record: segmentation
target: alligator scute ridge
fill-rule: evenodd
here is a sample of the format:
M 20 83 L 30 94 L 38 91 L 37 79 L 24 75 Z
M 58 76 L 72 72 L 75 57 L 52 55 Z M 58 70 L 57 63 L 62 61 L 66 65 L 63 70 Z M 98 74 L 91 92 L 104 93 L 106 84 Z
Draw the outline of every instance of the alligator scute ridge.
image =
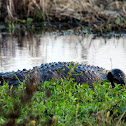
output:
M 12 72 L 0 73 L 0 84 L 3 85 L 4 81 L 7 82 L 8 82 L 9 86 L 14 85 L 12 86 L 17 86 L 19 83 L 18 78 L 17 80 L 16 75 L 22 83 L 27 77 L 27 80 L 32 81 L 33 77 L 34 79 L 34 81 L 39 84 L 40 83 L 44 83 L 44 82 L 54 78 L 54 79 L 61 78 L 65 77 L 66 75 L 69 71 L 68 67 L 70 63 L 72 63 L 72 66 L 75 66 L 77 63 L 77 67 L 74 70 L 74 72 L 72 75 L 72 76 L 75 80 L 77 82 L 81 84 L 83 83 L 87 83 L 88 84 L 90 88 L 94 88 L 93 87 L 92 83 L 98 82 L 100 81 L 101 82 L 105 80 L 109 80 L 114 88 L 114 82 L 122 84 L 125 84 L 125 76 L 124 72 L 119 69 L 113 69 L 110 71 L 104 69 L 104 68 L 96 66 L 93 66 L 85 64 L 80 64 L 75 62 L 53 62 L 51 63 L 42 64 L 39 66 L 33 67 L 33 69 L 27 70 L 25 69 L 21 70 L 23 71 L 19 70 L 15 72 Z M 73 74 L 76 73 L 81 73 L 81 75 L 75 75 Z M 62 70 L 65 74 L 64 74 L 58 70 L 58 69 Z

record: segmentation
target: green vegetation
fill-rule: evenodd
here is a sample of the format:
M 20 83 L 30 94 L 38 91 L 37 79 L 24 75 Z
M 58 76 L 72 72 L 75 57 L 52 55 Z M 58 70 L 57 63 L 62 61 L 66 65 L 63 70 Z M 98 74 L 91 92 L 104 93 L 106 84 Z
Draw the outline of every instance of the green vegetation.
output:
M 116 126 L 114 125 L 121 126 L 125 126 L 126 122 L 126 87 L 115 84 L 115 88 L 112 88 L 110 84 L 106 81 L 100 83 L 94 84 L 94 89 L 90 89 L 88 85 L 84 84 L 80 85 L 73 81 L 73 78 L 70 77 L 70 73 L 69 71 L 67 78 L 63 79 L 56 80 L 52 80 L 48 81 L 43 84 L 35 85 L 32 82 L 25 84 L 25 80 L 18 88 L 11 87 L 10 89 L 6 83 L 0 87 L 0 125 L 6 126 L 10 125 L 17 126 L 39 126 L 43 125 L 56 126 L 69 126 L 74 125 L 96 126 L 94 125 L 103 126 Z
M 57 24 L 57 21 L 59 24 L 64 23 L 63 27 L 65 26 L 69 28 L 75 26 L 79 24 L 85 27 L 81 27 L 86 29 L 90 32 L 96 32 L 96 33 L 100 32 L 104 33 L 111 32 L 125 32 L 126 26 L 126 4 L 125 0 L 103 0 L 105 1 L 97 0 L 45 0 L 4 0 L 0 1 L 0 19 L 2 22 L 6 22 L 10 24 L 10 21 L 14 23 L 15 25 L 17 24 L 21 24 L 26 25 L 33 27 L 32 25 L 36 25 L 40 23 L 48 22 L 48 24 L 52 23 Z

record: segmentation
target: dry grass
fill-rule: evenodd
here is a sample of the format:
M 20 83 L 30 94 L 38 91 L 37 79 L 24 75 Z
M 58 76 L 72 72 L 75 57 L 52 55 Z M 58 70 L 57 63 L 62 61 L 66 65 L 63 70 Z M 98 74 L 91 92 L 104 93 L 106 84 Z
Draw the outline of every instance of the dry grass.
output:
M 93 26 L 96 30 L 100 28 L 104 28 L 107 25 L 108 26 L 113 29 L 116 29 L 115 19 L 116 20 L 118 16 L 121 20 L 121 23 L 119 23 L 121 29 L 122 27 L 125 28 L 126 28 L 126 2 L 122 1 L 114 0 L 103 0 L 105 1 L 97 0 L 45 0 L 6 0 L 6 3 L 5 1 L 0 3 L 0 5 L 4 5 L 5 10 L 7 13 L 5 22 L 6 21 L 11 20 L 15 21 L 16 20 L 20 21 L 25 19 L 28 17 L 30 17 L 34 19 L 36 18 L 36 15 L 39 11 L 39 13 L 42 17 L 42 21 L 49 21 L 56 20 L 61 21 L 76 20 L 80 22 L 89 22 L 87 23 L 92 24 L 94 25 Z M 100 27 L 99 25 L 95 25 L 93 24 L 99 23 L 100 23 Z M 105 25 L 101 25 L 104 24 L 106 24 Z

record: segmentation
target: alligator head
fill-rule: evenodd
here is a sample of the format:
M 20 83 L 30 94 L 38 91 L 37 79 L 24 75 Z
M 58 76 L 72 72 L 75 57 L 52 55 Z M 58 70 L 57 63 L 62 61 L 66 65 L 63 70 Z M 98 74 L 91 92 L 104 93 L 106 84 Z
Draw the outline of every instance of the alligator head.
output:
M 107 77 L 108 79 L 111 83 L 112 87 L 115 87 L 114 83 L 121 84 L 122 85 L 126 84 L 126 76 L 124 72 L 122 70 L 118 69 L 112 69 L 109 73 L 108 71 Z

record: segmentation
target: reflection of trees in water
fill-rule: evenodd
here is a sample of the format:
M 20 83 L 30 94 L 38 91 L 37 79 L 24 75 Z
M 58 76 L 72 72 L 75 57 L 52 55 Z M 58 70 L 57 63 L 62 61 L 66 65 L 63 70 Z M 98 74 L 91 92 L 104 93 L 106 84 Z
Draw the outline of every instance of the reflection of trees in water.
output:
M 92 35 L 81 35 L 83 36 L 78 36 L 77 38 L 77 42 L 81 47 L 81 58 L 83 59 L 86 64 L 87 62 L 87 61 L 89 50 L 90 48 L 95 50 L 95 51 L 99 48 L 100 48 L 106 44 L 106 38 L 103 43 L 102 41 L 101 43 L 101 41 L 96 44 L 94 41 L 96 38 Z
M 31 32 L 26 32 L 19 30 L 21 31 L 18 31 L 14 34 L 2 34 L 1 37 L 2 35 L 0 42 L 0 55 L 3 56 L 13 56 L 13 57 L 17 54 L 15 54 L 17 47 L 20 51 L 21 50 L 25 49 L 30 52 L 28 53 L 32 56 L 36 56 L 40 55 L 38 53 L 39 50 L 38 49 L 39 46 L 37 45 L 40 45 L 40 39 L 34 36 L 36 35 Z
M 27 63 L 30 60 L 30 64 L 32 64 L 31 62 L 33 62 L 34 64 L 35 61 L 29 59 L 25 59 L 28 58 L 30 58 L 39 56 L 39 46 L 38 46 L 40 43 L 40 39 L 39 37 L 35 37 L 37 36 L 31 32 L 25 32 L 20 30 L 19 32 L 19 30 L 17 31 L 13 34 L 12 33 L 10 34 L 7 32 L 1 32 L 0 47 L 0 67 L 1 65 L 0 71 L 8 71 L 7 69 L 15 64 L 15 66 L 19 57 L 19 61 L 23 62 L 23 60 L 28 60 Z M 5 70 L 2 70 L 3 69 Z
M 86 43 L 85 38 L 87 37 L 85 36 L 80 36 L 82 37 L 78 37 L 78 42 L 81 46 L 81 58 L 83 59 L 87 59 L 88 51 L 85 45 Z
M 34 63 L 39 61 L 39 63 L 48 62 L 49 58 L 52 58 L 54 60 L 58 58 L 60 62 L 62 56 L 64 59 L 62 60 L 66 61 L 68 57 L 68 59 L 80 62 L 88 63 L 89 58 L 89 56 L 92 62 L 96 60 L 96 54 L 99 50 L 102 51 L 102 48 L 106 46 L 108 43 L 108 45 L 117 47 L 120 45 L 122 49 L 126 52 L 126 41 L 125 36 L 123 39 L 123 37 L 118 39 L 116 38 L 112 38 L 108 39 L 108 37 L 102 38 L 104 37 L 95 37 L 92 35 L 83 35 L 79 36 L 75 35 L 64 35 L 66 36 L 51 35 L 48 33 L 47 35 L 43 34 L 38 35 L 32 31 L 32 32 L 25 31 L 25 32 L 20 30 L 13 34 L 5 33 L 7 34 L 2 33 L 0 36 L 1 37 L 0 42 L 0 62 L 1 66 L 8 65 L 15 62 L 16 63 L 15 59 L 19 57 L 23 58 L 20 60 L 28 60 L 28 61 L 29 62 L 34 62 L 33 65 Z M 29 60 L 28 59 L 29 58 L 35 58 L 34 61 L 33 60 Z M 60 50 L 56 51 L 58 47 L 62 50 Z
M 25 48 L 26 50 L 27 48 L 27 52 L 29 49 L 29 53 L 32 57 L 36 57 L 39 56 L 39 51 L 38 53 L 39 49 L 39 46 L 37 45 L 40 45 L 40 39 L 36 37 L 34 33 L 32 32 L 30 32 L 26 31 L 28 32 L 21 31 L 23 32 L 19 32 L 18 37 L 17 35 L 18 41 L 17 41 L 19 49 L 22 50 Z
M 76 42 L 77 41 L 75 46 L 79 44 L 80 44 L 81 48 L 79 48 L 81 51 L 81 56 L 82 62 L 87 63 L 89 63 L 89 59 L 92 63 L 96 62 L 96 61 L 98 58 L 95 57 L 99 54 L 101 54 L 103 58 L 104 58 L 104 55 L 106 55 L 107 51 L 110 51 L 110 55 L 112 52 L 115 53 L 112 51 L 112 47 L 114 47 L 122 51 L 118 53 L 123 53 L 123 55 L 126 54 L 126 37 L 116 38 L 118 37 L 95 37 L 92 35 L 85 35 L 83 36 L 77 36 Z M 112 58 L 113 54 L 108 56 L 110 57 L 109 62 Z M 100 62 L 102 62 L 100 61 L 104 59 L 102 59 L 99 59 L 99 63 Z M 70 41 L 74 43 L 71 39 Z M 74 41 L 76 40 L 73 37 Z M 109 50 L 106 49 L 109 47 Z M 103 53 L 104 52 L 106 53 Z
M 1 34 L 0 45 L 0 56 L 13 56 L 13 57 L 17 54 L 15 54 L 17 47 L 20 50 L 27 50 L 27 52 L 30 56 L 35 57 L 41 56 L 41 51 L 43 54 L 43 51 L 46 45 L 44 44 L 40 50 L 39 45 L 41 44 L 42 46 L 42 42 L 45 43 L 47 42 L 46 37 L 42 36 L 41 37 L 37 37 L 35 33 L 26 31 L 27 32 L 21 31 L 23 30 L 19 30 L 14 34 Z M 88 54 L 88 50 L 91 48 L 95 50 L 96 50 L 102 47 L 107 43 L 108 39 L 108 38 L 95 37 L 92 35 L 84 35 L 80 36 L 68 35 L 70 36 L 65 36 L 62 38 L 64 42 L 70 45 L 75 45 L 76 49 L 79 44 L 81 47 L 81 57 L 82 59 L 86 59 Z M 112 39 L 112 43 L 116 46 L 118 46 L 119 41 L 115 38 L 116 39 Z M 126 46 L 125 39 L 122 39 L 124 48 L 126 48 Z M 55 36 L 54 40 L 60 37 Z M 42 41 L 43 40 L 45 41 Z
M 115 47 L 119 47 L 117 46 L 121 44 L 121 45 L 125 50 L 126 48 L 126 41 L 125 37 L 120 38 L 118 37 L 110 37 L 112 38 L 108 37 L 96 37 L 89 35 L 90 36 L 85 36 L 83 37 L 82 35 L 82 37 L 79 41 L 79 42 L 83 49 L 84 48 L 88 48 L 86 49 L 93 48 L 94 50 L 98 50 L 96 49 L 101 48 L 107 44 L 110 44 Z M 85 37 L 86 37 L 87 41 L 85 41 Z

